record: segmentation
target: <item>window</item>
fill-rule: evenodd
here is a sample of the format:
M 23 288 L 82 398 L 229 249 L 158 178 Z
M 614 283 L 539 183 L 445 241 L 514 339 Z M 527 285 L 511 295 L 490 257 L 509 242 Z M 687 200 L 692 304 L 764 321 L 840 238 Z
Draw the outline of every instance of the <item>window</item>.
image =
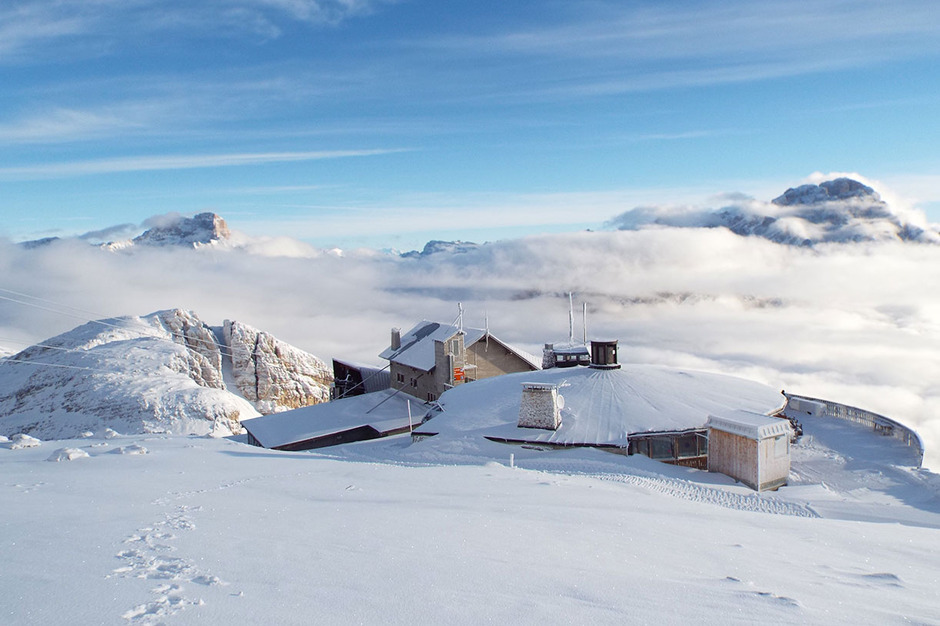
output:
M 411 378 L 410 381 L 411 387 L 416 388 L 417 388 L 418 384 L 417 383 L 417 379 L 415 378 Z
M 434 394 L 430 392 L 427 395 L 427 400 L 428 402 L 432 402 L 436 399 Z
M 650 458 L 657 459 L 670 459 L 675 458 L 673 453 L 672 438 L 670 437 L 661 437 L 659 438 L 654 438 L 650 440 L 651 448 Z
M 403 374 L 401 373 L 397 373 L 397 381 L 400 383 L 404 383 L 405 378 Z

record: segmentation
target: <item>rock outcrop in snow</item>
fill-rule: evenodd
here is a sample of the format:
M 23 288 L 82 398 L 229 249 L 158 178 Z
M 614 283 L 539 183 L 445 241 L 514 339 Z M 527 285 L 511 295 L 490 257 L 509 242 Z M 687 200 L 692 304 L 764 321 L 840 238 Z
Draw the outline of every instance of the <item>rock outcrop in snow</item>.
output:
M 266 414 L 329 401 L 329 385 L 332 381 L 332 369 L 320 359 L 281 341 L 269 334 L 239 322 L 226 320 L 223 329 L 224 340 L 230 350 L 234 380 L 241 395 L 253 403 L 259 412 Z
M 196 433 L 219 432 L 220 424 L 237 431 L 241 419 L 328 400 L 331 372 L 323 361 L 246 325 L 226 321 L 224 328 L 209 326 L 193 313 L 178 309 L 162 311 L 143 317 L 126 317 L 90 322 L 0 361 L 0 434 L 27 432 L 45 439 L 77 437 L 84 432 L 112 428 L 126 433 L 145 432 Z M 233 336 L 234 347 L 225 339 Z
M 746 198 L 737 198 L 735 203 L 717 210 L 681 209 L 662 207 L 642 207 L 625 212 L 609 223 L 622 231 L 654 226 L 706 228 L 724 227 L 738 235 L 759 237 L 787 245 L 811 246 L 821 243 L 843 243 L 873 241 L 910 241 L 926 243 L 940 243 L 940 233 L 930 229 L 922 215 L 905 215 L 889 206 L 874 189 L 850 178 L 839 178 L 834 180 L 791 188 L 769 203 Z

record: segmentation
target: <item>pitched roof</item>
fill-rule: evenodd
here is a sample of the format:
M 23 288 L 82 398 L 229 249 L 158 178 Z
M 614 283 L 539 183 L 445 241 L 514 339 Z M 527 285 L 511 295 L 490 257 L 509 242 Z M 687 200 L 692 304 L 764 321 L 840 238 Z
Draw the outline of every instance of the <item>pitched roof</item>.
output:
M 461 331 L 456 326 L 423 320 L 401 337 L 401 347 L 394 349 L 390 347 L 383 351 L 379 356 L 384 359 L 424 371 L 430 371 L 435 367 L 434 341 L 447 341 Z M 465 335 L 464 342 L 467 347 L 478 341 L 486 335 L 486 331 L 481 329 L 464 328 Z

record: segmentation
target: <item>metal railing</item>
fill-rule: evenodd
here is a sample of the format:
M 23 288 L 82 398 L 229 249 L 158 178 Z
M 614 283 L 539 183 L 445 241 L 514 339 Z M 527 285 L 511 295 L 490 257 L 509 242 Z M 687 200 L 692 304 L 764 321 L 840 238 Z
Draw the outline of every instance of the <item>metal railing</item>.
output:
M 857 423 L 870 428 L 877 433 L 897 439 L 915 450 L 918 458 L 917 466 L 920 467 L 923 461 L 924 451 L 923 443 L 918 434 L 912 429 L 888 417 L 869 411 L 855 407 L 834 402 L 828 400 L 783 392 L 788 400 L 792 398 L 819 403 L 825 406 L 825 417 L 833 417 Z

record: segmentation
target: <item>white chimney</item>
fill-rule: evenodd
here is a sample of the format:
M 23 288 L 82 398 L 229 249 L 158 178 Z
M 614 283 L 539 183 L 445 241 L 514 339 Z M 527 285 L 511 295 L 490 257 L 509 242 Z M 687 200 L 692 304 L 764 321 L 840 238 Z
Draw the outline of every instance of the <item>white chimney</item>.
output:
M 400 328 L 391 328 L 391 350 L 398 350 L 401 346 L 401 333 Z

